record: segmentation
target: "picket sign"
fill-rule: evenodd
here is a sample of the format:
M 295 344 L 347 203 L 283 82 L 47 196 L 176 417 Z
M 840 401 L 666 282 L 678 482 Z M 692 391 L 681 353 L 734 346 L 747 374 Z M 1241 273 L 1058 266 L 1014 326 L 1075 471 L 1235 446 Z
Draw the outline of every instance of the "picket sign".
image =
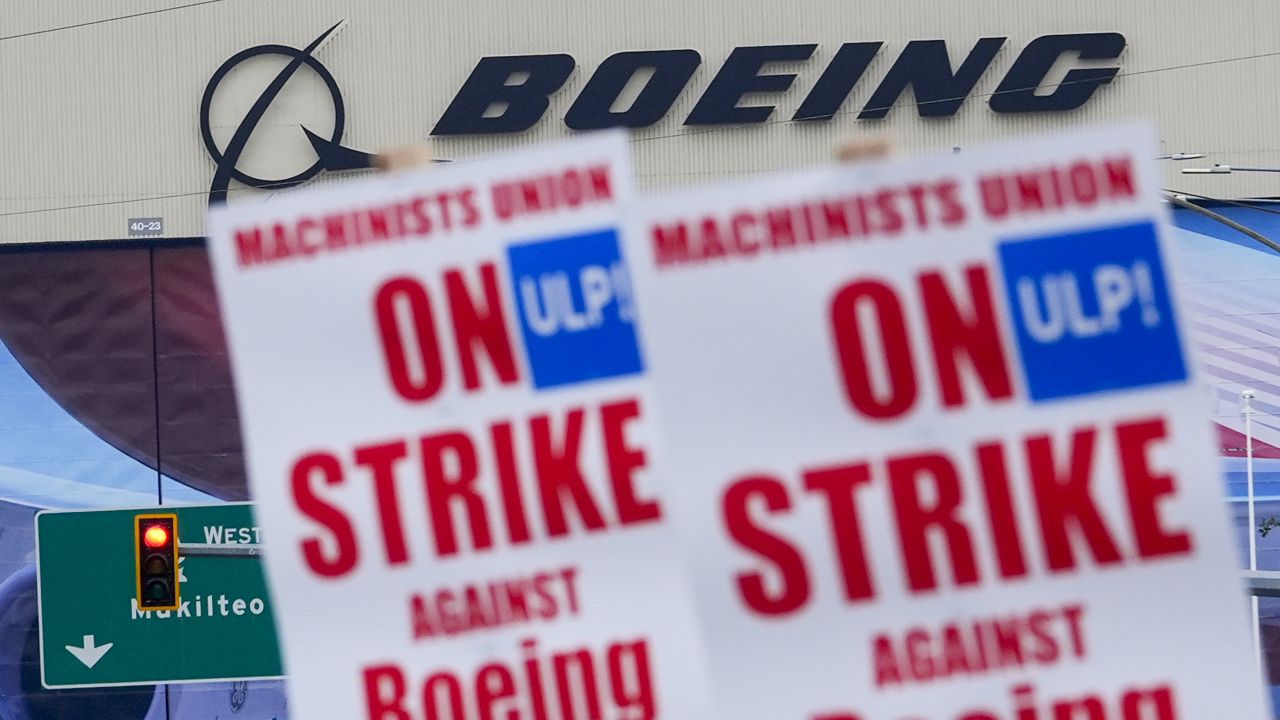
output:
M 618 133 L 465 163 L 373 178 L 212 211 L 209 242 L 235 372 L 251 489 L 269 546 L 265 557 L 289 681 L 290 713 L 303 718 L 546 720 L 705 718 L 711 715 L 691 596 L 675 547 L 656 454 L 653 415 L 635 324 L 635 307 L 617 236 L 618 208 L 632 193 L 628 145 Z
M 737 720 L 1156 720 L 1265 717 L 1211 448 L 1180 324 L 1147 130 L 1120 128 L 1019 143 L 953 156 L 797 173 L 653 198 L 631 206 L 620 240 L 617 215 L 632 193 L 625 141 L 614 134 L 444 168 L 375 178 L 212 212 L 210 244 L 236 375 L 252 491 L 270 544 L 266 558 L 294 711 L 303 717 L 522 720 L 733 718 Z
M 643 199 L 627 213 L 624 246 L 640 305 L 643 345 L 661 413 L 668 509 L 684 538 L 720 716 L 740 720 L 1149 720 L 1268 717 L 1249 647 L 1248 625 L 1204 405 L 1190 365 L 1164 237 L 1167 217 L 1159 202 L 1153 133 L 1123 127 L 1003 145 L 952 156 L 794 173 Z

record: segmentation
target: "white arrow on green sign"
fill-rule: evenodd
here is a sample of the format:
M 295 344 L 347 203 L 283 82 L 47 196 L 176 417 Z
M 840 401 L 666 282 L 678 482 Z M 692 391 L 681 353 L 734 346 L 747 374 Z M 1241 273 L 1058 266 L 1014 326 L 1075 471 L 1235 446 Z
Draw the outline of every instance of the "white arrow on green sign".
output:
M 113 647 L 114 643 L 109 643 L 99 646 L 95 644 L 95 636 L 91 635 L 86 635 L 83 640 L 84 644 L 78 647 L 70 645 L 66 646 L 66 650 L 79 660 L 88 668 L 93 668 L 96 663 Z
M 36 534 L 42 683 L 49 688 L 57 688 L 277 678 L 283 674 L 261 559 L 255 555 L 182 557 L 179 610 L 142 612 L 136 605 L 134 516 L 157 511 L 156 507 L 125 510 L 40 512 L 36 518 Z M 250 504 L 238 503 L 163 508 L 178 515 L 179 553 L 183 544 L 218 545 L 260 544 Z

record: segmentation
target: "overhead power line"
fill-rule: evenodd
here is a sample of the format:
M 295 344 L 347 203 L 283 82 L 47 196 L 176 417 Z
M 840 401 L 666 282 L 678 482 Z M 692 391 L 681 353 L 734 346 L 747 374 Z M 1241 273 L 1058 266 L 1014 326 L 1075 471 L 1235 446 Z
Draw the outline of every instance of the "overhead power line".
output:
M 227 0 L 202 0 L 198 2 L 117 16 L 79 23 L 4 36 L 0 36 L 0 41 L 5 41 L 47 34 L 62 31 L 87 27 L 129 19 L 153 15 L 219 3 Z
M 841 111 L 831 114 L 801 119 L 791 118 L 772 120 L 750 125 L 721 126 L 634 139 L 633 143 L 662 139 L 697 135 L 724 130 L 728 127 L 752 127 L 760 125 L 799 124 L 806 124 L 818 121 L 824 121 L 837 117 L 868 112 L 881 112 L 893 109 L 897 104 L 896 100 L 892 105 L 872 108 L 866 107 L 856 110 Z M 1116 78 L 1139 76 L 1275 57 L 1280 57 L 1280 51 L 1272 52 L 1156 68 L 1117 73 Z M 1027 87 L 964 95 L 916 102 L 903 107 L 922 107 L 935 104 L 953 103 L 971 98 L 990 98 L 997 95 L 1058 88 L 1084 83 L 1097 83 L 1096 79 L 1062 81 L 1055 84 L 1032 87 Z

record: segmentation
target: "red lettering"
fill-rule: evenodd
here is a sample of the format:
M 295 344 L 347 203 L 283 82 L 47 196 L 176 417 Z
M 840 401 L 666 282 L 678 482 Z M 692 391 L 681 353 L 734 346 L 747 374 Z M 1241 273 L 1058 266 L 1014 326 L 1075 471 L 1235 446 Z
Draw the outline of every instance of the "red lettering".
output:
M 243 229 L 235 231 L 238 264 L 242 267 L 246 267 L 267 262 L 264 253 L 264 244 L 261 229 L 256 227 L 247 230 Z
M 565 591 L 570 614 L 575 615 L 579 614 L 579 610 L 576 586 L 576 581 L 578 570 L 576 567 L 571 566 L 560 569 L 560 574 L 565 586 Z
M 1176 493 L 1174 478 L 1168 474 L 1154 474 L 1149 462 L 1149 454 L 1152 445 L 1167 438 L 1167 428 L 1163 418 L 1117 425 L 1116 433 L 1121 472 L 1124 479 L 1133 532 L 1139 555 L 1145 557 L 1188 554 L 1192 546 L 1190 535 L 1185 530 L 1167 531 L 1162 525 L 1157 506 L 1161 499 Z
M 618 720 L 654 720 L 658 715 L 656 699 L 654 695 L 647 641 L 642 639 L 626 643 L 621 642 L 610 645 L 607 654 L 611 696 L 615 705 L 620 709 Z M 627 663 L 632 671 L 627 673 Z
M 927 189 L 924 185 L 914 185 L 907 186 L 906 191 L 911 201 L 916 227 L 920 229 L 926 229 L 929 225 L 929 215 L 926 208 L 925 201 Z
M 523 641 L 521 647 L 525 657 L 524 664 L 529 685 L 531 702 L 533 709 L 534 720 L 547 720 L 546 705 L 541 674 L 536 656 L 536 640 L 531 638 Z
M 906 566 L 910 588 L 916 592 L 935 589 L 937 585 L 927 535 L 932 527 L 941 532 L 948 548 L 955 584 L 962 585 L 976 583 L 979 578 L 970 534 L 967 528 L 956 516 L 964 496 L 956 469 L 946 456 L 939 454 L 925 454 L 889 459 L 887 469 L 903 559 Z M 926 494 L 937 499 L 930 505 L 926 505 L 920 486 L 921 480 L 931 481 L 932 491 Z
M 326 552 L 320 540 L 313 537 L 301 542 L 302 552 L 307 565 L 317 575 L 328 578 L 340 577 L 355 568 L 358 558 L 357 542 L 350 521 L 339 508 L 324 501 L 315 494 L 312 484 L 313 479 L 318 479 L 326 485 L 338 485 L 344 481 L 342 468 L 337 458 L 327 453 L 312 453 L 301 458 L 294 464 L 291 474 L 291 485 L 294 502 L 300 512 L 329 531 L 333 552 Z
M 446 670 L 429 677 L 424 683 L 422 690 L 422 698 L 426 718 L 433 720 L 440 718 L 465 718 L 461 684 L 458 679 L 451 673 Z M 446 712 L 441 712 L 440 705 L 441 687 L 444 691 L 447 708 Z
M 721 231 L 717 219 L 713 217 L 708 217 L 703 220 L 701 227 L 699 254 L 699 259 L 713 259 L 725 257 L 728 253 L 725 241 L 721 238 Z
M 406 683 L 404 675 L 400 668 L 394 665 L 369 666 L 363 670 L 363 677 L 366 696 L 367 719 L 372 720 L 385 720 L 389 718 L 396 720 L 413 720 L 404 706 L 404 697 L 406 689 Z
M 370 208 L 362 212 L 355 213 L 353 218 L 357 226 L 363 229 L 363 240 L 368 241 L 386 241 L 399 236 L 400 232 L 391 228 L 389 214 L 393 208 Z M 299 231 L 300 241 L 302 236 Z
M 290 245 L 290 241 L 289 232 L 284 225 L 277 223 L 272 226 L 272 235 L 271 260 L 274 261 L 288 258 L 294 253 Z
M 1116 159 L 1104 160 L 1103 169 L 1106 175 L 1110 193 L 1112 197 L 1132 197 L 1136 195 L 1136 185 L 1133 175 L 1133 167 L 1132 158 L 1126 157 Z
M 565 175 L 563 183 L 560 188 L 561 195 L 564 203 L 571 207 L 576 207 L 583 203 L 584 197 L 584 188 L 582 184 L 582 180 L 576 170 L 568 170 Z
M 656 225 L 651 228 L 651 238 L 656 265 L 661 266 L 686 262 L 692 259 L 689 246 L 688 228 L 684 223 L 677 223 L 672 225 Z
M 1023 652 L 1020 637 L 1020 624 L 1018 618 L 1014 617 L 1004 620 L 993 620 L 991 626 L 995 639 L 998 658 L 992 663 L 993 667 L 1019 666 L 1024 664 Z
M 326 235 L 325 242 L 325 246 L 331 250 L 340 250 L 346 247 L 349 243 L 347 238 L 346 215 L 329 215 L 324 218 L 324 227 Z
M 754 476 L 736 481 L 728 488 L 723 498 L 722 509 L 726 531 L 739 546 L 770 562 L 780 577 L 780 586 L 774 594 L 768 590 L 762 572 L 757 570 L 739 573 L 736 578 L 741 598 L 748 608 L 761 615 L 772 616 L 794 613 L 807 603 L 810 595 L 810 583 L 803 557 L 797 549 L 783 538 L 760 527 L 751 516 L 751 505 L 760 500 L 769 513 L 789 512 L 792 506 L 787 490 L 779 480 L 766 476 Z
M 1012 181 L 1018 194 L 1019 203 L 1023 211 L 1044 209 L 1045 204 L 1040 183 L 1041 175 L 1037 173 L 1024 173 L 1013 176 Z
M 964 387 L 958 367 L 960 355 L 967 358 L 991 400 L 1011 399 L 1013 391 L 986 269 L 978 264 L 965 268 L 966 287 L 959 296 L 972 298 L 972 306 L 963 312 L 957 305 L 956 296 L 948 288 L 942 273 L 934 271 L 922 274 L 919 279 L 921 294 L 933 351 L 943 405 L 948 408 L 965 404 Z
M 463 215 L 461 222 L 462 226 L 469 228 L 477 226 L 480 223 L 481 215 L 478 204 L 475 199 L 476 191 L 472 188 L 467 188 L 460 193 L 457 198 L 462 207 Z
M 756 230 L 757 219 L 751 213 L 741 212 L 734 215 L 730 222 L 735 253 L 744 256 L 750 256 L 759 252 L 761 248 L 757 239 L 751 236 Z M 772 212 L 769 217 L 772 232 Z
M 600 165 L 588 168 L 587 172 L 591 187 L 592 194 L 596 200 L 608 200 L 613 198 L 613 188 L 608 166 Z
M 852 602 L 872 598 L 875 594 L 862 534 L 855 496 L 858 487 L 870 483 L 870 469 L 865 463 L 806 472 L 803 477 L 804 487 L 825 497 L 834 543 L 839 561 L 846 599 Z
M 887 685 L 901 685 L 904 681 L 903 672 L 899 665 L 897 656 L 892 642 L 888 636 L 883 634 L 878 634 L 873 641 L 873 651 L 875 670 L 875 683 L 877 687 L 883 687 Z
M 548 178 L 544 177 L 521 181 L 518 186 L 523 203 L 525 213 L 534 214 L 542 210 L 544 189 L 548 193 L 553 189 L 548 187 Z
M 474 446 L 468 436 L 460 432 L 452 432 L 422 438 L 423 469 L 429 510 L 436 549 L 441 558 L 456 554 L 459 550 L 457 535 L 451 510 L 451 500 L 461 501 L 470 528 L 474 550 L 489 548 L 492 544 L 484 502 L 475 485 L 478 478 L 478 465 Z M 456 473 L 450 475 L 447 467 L 456 466 Z M 452 456 L 454 462 L 446 463 L 445 454 Z
M 552 661 L 556 689 L 561 715 L 565 718 L 602 718 L 600 700 L 596 684 L 595 670 L 591 653 L 587 648 L 554 654 Z M 570 677 L 570 673 L 575 667 L 579 682 L 574 683 Z M 578 697 L 583 699 L 582 703 L 575 702 Z
M 950 624 L 943 628 L 942 635 L 942 655 L 940 673 L 943 677 L 947 677 L 962 673 L 967 673 L 971 670 L 966 641 L 958 627 Z
M 891 287 L 878 281 L 864 280 L 848 284 L 837 293 L 831 304 L 831 322 L 846 396 L 856 410 L 870 418 L 884 420 L 900 416 L 908 411 L 916 401 L 917 387 L 910 351 L 910 341 L 901 304 Z M 870 371 L 875 361 L 869 357 L 863 334 L 866 329 L 861 318 L 869 314 L 874 315 L 884 353 L 883 363 L 887 371 L 888 391 L 886 398 L 877 397 Z
M 411 233 L 420 236 L 425 236 L 431 233 L 433 224 L 429 208 L 431 198 L 424 196 L 417 196 L 407 203 L 401 205 L 402 218 L 401 223 L 407 228 L 412 227 Z M 443 206 L 444 214 L 447 215 L 447 195 L 442 194 L 439 198 L 439 203 Z M 412 226 L 405 220 L 409 218 L 413 218 Z
M 1068 176 L 1075 199 L 1079 204 L 1087 206 L 1094 204 L 1098 201 L 1100 193 L 1095 175 L 1094 167 L 1084 162 L 1079 162 L 1070 167 L 1068 171 Z
M 765 216 L 769 238 L 772 246 L 776 248 L 787 248 L 796 246 L 798 242 L 794 218 L 790 208 L 782 208 L 768 211 Z M 743 217 L 751 217 L 749 214 L 743 213 Z
M 948 227 L 953 227 L 961 224 L 966 220 L 967 214 L 966 207 L 959 197 L 959 184 L 953 180 L 946 180 L 935 187 L 938 199 L 942 206 L 941 222 Z
M 410 612 L 413 630 L 412 638 L 416 640 L 433 636 L 439 631 L 426 600 L 422 595 L 416 593 L 411 596 L 410 602 L 411 606 Z
M 904 220 L 896 205 L 896 195 L 894 191 L 888 190 L 877 192 L 872 201 L 882 217 L 879 230 L 882 234 L 891 236 L 900 233 L 904 227 Z
M 1051 624 L 1054 619 L 1050 613 L 1042 610 L 1036 610 L 1026 617 L 1026 622 L 1029 633 L 1035 641 L 1035 645 L 1030 653 L 1031 657 L 1042 664 L 1049 664 L 1054 662 L 1059 658 L 1060 650 L 1052 632 Z
M 491 428 L 491 437 L 493 441 L 496 469 L 499 481 L 505 521 L 510 541 L 514 544 L 522 544 L 528 542 L 531 538 L 524 502 L 523 492 L 520 486 L 514 451 L 513 433 L 511 423 L 495 423 Z
M 484 296 L 484 306 L 479 308 L 467 290 L 465 281 L 460 270 L 449 270 L 444 273 L 444 281 L 449 302 L 456 342 L 461 362 L 465 387 L 471 391 L 481 387 L 476 348 L 477 343 L 483 348 L 500 382 L 505 385 L 518 382 L 519 378 L 503 312 L 501 297 L 493 263 L 487 262 L 480 265 L 481 280 Z
M 904 645 L 909 668 L 914 680 L 918 682 L 925 682 L 933 679 L 937 671 L 930 649 L 930 635 L 926 629 L 916 626 L 907 631 L 904 636 Z
M 584 410 L 576 408 L 567 412 L 563 441 L 557 449 L 552 433 L 550 419 L 547 415 L 536 416 L 530 420 L 536 471 L 548 533 L 552 537 L 564 536 L 569 532 L 564 507 L 566 491 L 589 532 L 605 529 L 606 524 L 583 478 L 579 460 Z
M 976 452 L 981 479 L 986 497 L 987 513 L 1001 576 L 1010 579 L 1026 575 L 1027 569 L 1013 501 L 1003 447 L 1000 443 L 978 445 Z
M 1026 439 L 1027 457 L 1049 568 L 1058 571 L 1074 568 L 1076 564 L 1069 533 L 1069 525 L 1075 527 L 1083 536 L 1099 565 L 1118 563 L 1121 556 L 1091 495 L 1089 485 L 1092 474 L 1096 431 L 1091 427 L 1073 432 L 1069 460 L 1063 468 L 1055 467 L 1051 437 L 1037 436 Z
M 820 204 L 821 216 L 829 234 L 833 237 L 840 238 L 846 238 L 855 234 L 851 229 L 848 204 L 827 201 Z
M 646 466 L 646 456 L 643 450 L 627 444 L 626 435 L 626 426 L 640 417 L 639 400 L 631 400 L 603 405 L 601 409 L 601 418 L 609 475 L 619 519 L 622 525 L 636 524 L 659 520 L 662 514 L 659 502 L 655 499 L 642 500 L 636 497 L 635 472 Z
M 1068 623 L 1073 652 L 1076 658 L 1083 659 L 1086 653 L 1084 642 L 1084 635 L 1081 622 L 1085 607 L 1079 604 L 1064 606 L 1062 613 Z
M 391 565 L 403 564 L 409 560 L 395 486 L 395 465 L 407 456 L 407 443 L 403 440 L 385 444 L 357 448 L 354 454 L 355 465 L 368 469 L 372 474 L 387 562 Z
M 475 683 L 480 720 L 495 720 L 493 706 L 496 701 L 508 699 L 514 697 L 516 692 L 512 673 L 503 665 L 494 663 L 482 666 L 477 672 Z M 507 720 L 512 720 L 514 713 L 509 711 L 506 715 Z
M 435 396 L 443 386 L 444 373 L 440 351 L 439 340 L 435 332 L 431 303 L 425 287 L 410 277 L 398 277 L 385 282 L 377 291 L 375 302 L 376 314 L 384 356 L 392 384 L 401 397 L 412 402 L 423 402 Z M 397 304 L 410 314 L 414 356 L 422 366 L 421 377 L 413 378 L 409 368 L 409 350 L 397 314 Z
M 1001 219 L 1010 214 L 1013 209 L 1002 176 L 988 176 L 980 179 L 979 185 L 985 211 L 988 216 L 994 219 Z

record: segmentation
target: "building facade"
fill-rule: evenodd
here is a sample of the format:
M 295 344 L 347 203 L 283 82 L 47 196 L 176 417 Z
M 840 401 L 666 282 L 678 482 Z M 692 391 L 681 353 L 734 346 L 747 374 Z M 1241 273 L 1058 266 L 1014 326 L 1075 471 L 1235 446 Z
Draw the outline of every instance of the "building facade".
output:
M 834 142 L 857 133 L 887 133 L 907 150 L 965 151 L 986 141 L 1096 122 L 1146 118 L 1160 128 L 1160 154 L 1203 153 L 1197 164 L 1280 166 L 1280 147 L 1271 130 L 1280 96 L 1268 88 L 1280 63 L 1277 9 L 1263 0 L 1242 0 L 1208 20 L 1205 5 L 1187 0 L 1086 0 L 1069 4 L 996 0 L 960 4 L 926 0 L 873 4 L 829 0 L 575 3 L 564 0 L 488 0 L 458 4 L 370 0 L 217 0 L 187 3 L 55 0 L 9 3 L 0 9 L 0 71 L 7 99 L 0 111 L 6 173 L 0 174 L 0 242 L 24 242 L 201 236 L 210 189 L 243 200 L 296 183 L 335 181 L 367 152 L 411 142 L 426 142 L 438 158 L 458 159 L 611 125 L 631 126 L 642 188 L 711 181 L 728 175 L 793 168 L 828 161 Z M 1170 162 L 1170 187 L 1215 197 L 1271 197 L 1274 175 L 1185 176 Z

